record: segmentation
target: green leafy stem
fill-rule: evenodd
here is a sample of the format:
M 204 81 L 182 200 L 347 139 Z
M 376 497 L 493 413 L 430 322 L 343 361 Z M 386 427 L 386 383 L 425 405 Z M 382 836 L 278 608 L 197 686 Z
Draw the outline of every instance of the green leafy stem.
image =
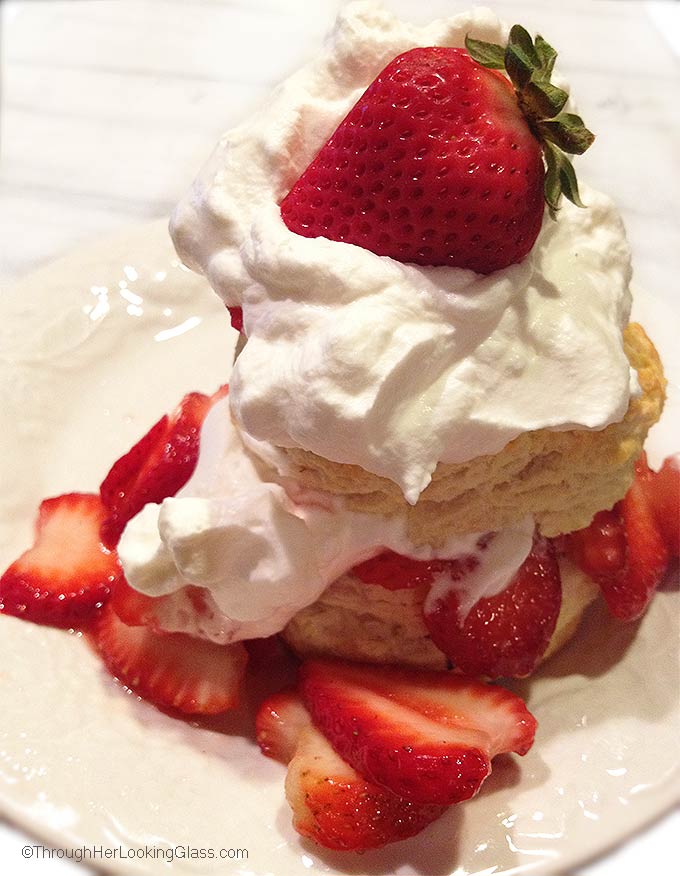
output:
M 520 107 L 532 131 L 541 144 L 546 164 L 545 197 L 551 217 L 555 219 L 562 194 L 578 207 L 584 206 L 580 199 L 575 171 L 567 154 L 581 154 L 587 150 L 595 138 L 578 115 L 563 111 L 569 95 L 550 81 L 557 55 L 555 49 L 538 34 L 534 40 L 520 24 L 511 28 L 507 47 L 466 37 L 465 45 L 472 58 L 484 67 L 505 71 L 513 84 Z

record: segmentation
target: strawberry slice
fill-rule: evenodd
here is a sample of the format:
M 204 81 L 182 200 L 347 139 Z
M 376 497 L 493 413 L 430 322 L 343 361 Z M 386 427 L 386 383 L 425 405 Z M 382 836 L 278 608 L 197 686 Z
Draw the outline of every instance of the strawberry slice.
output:
M 228 309 L 230 316 L 231 325 L 237 332 L 242 333 L 243 331 L 243 312 L 241 307 L 237 306 L 229 306 Z
M 312 725 L 311 718 L 300 697 L 294 689 L 287 689 L 270 696 L 261 704 L 256 715 L 256 739 L 263 754 L 284 764 L 288 764 L 293 757 L 303 731 Z
M 676 557 L 680 556 L 680 454 L 666 458 L 659 472 L 653 472 L 648 468 L 645 453 L 636 465 L 636 474 L 641 478 L 641 482 L 662 537 L 672 556 Z
M 666 571 L 669 561 L 669 553 L 661 534 L 644 486 L 637 476 L 630 489 L 619 505 L 628 547 L 625 568 L 618 574 L 603 576 L 598 582 L 611 613 L 620 620 L 627 621 L 636 620 L 644 613 Z
M 588 527 L 568 534 L 563 540 L 567 554 L 580 568 L 597 583 L 608 577 L 620 574 L 625 567 L 628 548 L 624 526 L 619 507 L 598 512 Z
M 293 811 L 293 826 L 297 832 L 330 849 L 360 851 L 377 848 L 414 836 L 446 812 L 446 806 L 414 803 L 403 799 L 364 779 L 336 753 L 322 734 L 312 727 L 303 733 L 295 755 L 290 764 L 286 779 L 286 797 Z
M 315 660 L 303 664 L 300 674 L 300 691 L 316 725 L 326 736 L 339 755 L 368 780 L 409 801 L 421 804 L 449 805 L 474 796 L 490 771 L 490 761 L 496 754 L 509 751 L 525 754 L 533 742 L 536 723 L 520 698 L 505 690 L 462 677 L 442 673 L 368 666 L 325 660 Z
M 416 804 L 402 799 L 364 779 L 337 754 L 322 734 L 312 725 L 311 718 L 295 691 L 284 691 L 269 698 L 261 705 L 256 718 L 257 739 L 264 754 L 289 765 L 286 781 L 286 795 L 293 812 L 293 825 L 299 833 L 330 849 L 360 851 L 378 847 L 413 836 L 445 812 L 444 806 Z
M 673 515 L 673 492 L 676 487 L 672 463 L 658 474 L 649 470 L 644 453 L 636 464 L 634 481 L 625 497 L 610 511 L 599 512 L 587 528 L 568 534 L 564 540 L 567 553 L 574 562 L 599 585 L 612 615 L 622 621 L 634 621 L 644 613 L 665 574 L 670 559 L 668 537 L 672 538 L 670 522 Z
M 108 603 L 121 620 L 128 626 L 146 626 L 159 635 L 181 632 L 200 639 L 205 639 L 224 645 L 228 640 L 220 618 L 220 614 L 204 588 L 192 585 L 186 585 L 170 593 L 161 596 L 151 597 L 132 588 L 121 573 L 120 578 L 114 583 Z M 282 660 L 283 650 L 278 651 L 278 660 Z M 253 654 L 249 643 L 243 643 L 248 645 L 249 655 Z M 268 665 L 274 660 L 273 655 Z
M 164 498 L 174 495 L 188 480 L 194 471 L 198 458 L 201 426 L 212 405 L 229 392 L 226 385 L 210 397 L 196 392 L 187 394 L 172 414 L 163 416 L 133 448 L 113 465 L 100 487 L 101 498 L 109 513 L 102 525 L 102 540 L 108 548 L 116 547 L 126 523 L 149 502 L 161 502 Z
M 446 574 L 456 579 L 460 578 L 468 567 L 470 558 L 421 560 L 414 559 L 388 550 L 359 564 L 351 569 L 350 574 L 365 583 L 378 585 L 390 590 L 409 589 L 432 584 L 436 577 L 442 574 Z
M 120 619 L 128 626 L 147 626 L 157 633 L 162 633 L 162 629 L 159 623 L 159 614 L 166 597 L 162 596 L 156 597 L 150 597 L 136 590 L 129 585 L 122 573 L 113 586 L 109 600 L 109 604 Z
M 87 623 L 107 598 L 111 587 L 121 572 L 117 555 L 103 546 L 100 540 L 100 527 L 106 512 L 98 494 L 71 493 L 44 500 L 39 507 L 34 544 L 7 569 L 0 580 L 0 611 L 38 623 L 67 628 Z
M 149 628 L 142 626 L 127 626 L 108 604 L 102 611 L 94 627 L 94 640 L 109 671 L 135 693 L 162 708 L 174 709 L 187 714 L 218 714 L 236 706 L 247 661 L 247 653 L 241 643 L 223 646 L 179 633 L 159 635 Z
M 495 596 L 478 600 L 464 618 L 460 616 L 458 592 L 452 587 L 424 613 L 425 623 L 433 641 L 463 673 L 474 676 L 501 677 L 523 677 L 530 674 L 547 648 L 555 628 L 561 605 L 561 580 L 553 546 L 545 539 L 536 539 L 530 553 L 507 588 Z

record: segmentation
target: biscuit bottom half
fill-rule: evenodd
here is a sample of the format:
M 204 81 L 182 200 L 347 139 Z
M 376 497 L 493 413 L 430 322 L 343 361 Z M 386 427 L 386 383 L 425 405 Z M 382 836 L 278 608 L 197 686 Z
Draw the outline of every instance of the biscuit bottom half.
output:
M 317 602 L 299 612 L 284 630 L 284 637 L 293 650 L 301 656 L 330 656 L 362 662 L 410 666 L 431 669 L 446 669 L 451 666 L 444 653 L 432 642 L 423 617 L 423 605 L 428 589 L 427 585 L 409 589 L 389 590 L 377 584 L 368 584 L 350 575 L 345 575 L 332 584 Z M 542 660 L 548 659 L 574 635 L 585 611 L 598 595 L 599 589 L 592 580 L 565 557 L 559 560 L 562 583 L 562 603 L 556 628 Z
M 611 508 L 628 491 L 648 431 L 661 415 L 665 396 L 665 381 L 658 353 L 640 325 L 631 322 L 624 332 L 624 348 L 643 392 L 631 400 L 624 419 L 601 430 L 535 431 L 518 436 L 496 455 L 480 457 L 463 464 L 439 464 L 429 486 L 414 506 L 408 506 L 396 484 L 354 466 L 336 463 L 300 449 L 285 449 L 300 484 L 342 495 L 352 509 L 381 515 L 407 514 L 410 539 L 416 544 L 442 544 L 450 534 L 492 531 L 506 527 L 529 514 L 534 517 L 539 531 L 549 538 L 587 526 L 597 511 Z M 316 602 L 295 616 L 283 634 L 294 650 L 302 655 L 330 655 L 355 660 L 445 669 L 449 665 L 444 654 L 432 643 L 424 623 L 422 608 L 428 587 L 392 591 L 366 583 L 346 574 L 331 585 Z M 598 594 L 598 587 L 566 558 L 560 558 L 563 599 L 557 626 L 543 660 L 551 655 L 573 636 L 585 610 Z

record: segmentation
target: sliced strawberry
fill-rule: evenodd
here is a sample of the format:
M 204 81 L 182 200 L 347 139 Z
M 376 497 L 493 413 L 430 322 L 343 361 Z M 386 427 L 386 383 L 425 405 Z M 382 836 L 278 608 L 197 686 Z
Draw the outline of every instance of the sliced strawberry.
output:
M 124 495 L 134 483 L 149 457 L 161 447 L 169 428 L 169 419 L 167 415 L 163 415 L 139 441 L 122 457 L 115 462 L 106 476 L 100 487 L 100 497 L 107 509 L 114 509 L 121 504 Z
M 620 512 L 618 508 L 597 512 L 589 527 L 569 534 L 564 540 L 566 552 L 575 563 L 597 583 L 603 578 L 621 573 L 626 564 L 627 548 L 626 534 Z
M 194 391 L 185 396 L 176 410 L 170 416 L 164 415 L 133 448 L 113 465 L 100 487 L 101 498 L 109 513 L 102 525 L 102 540 L 110 548 L 115 547 L 127 522 L 149 502 L 161 502 L 164 498 L 174 495 L 187 482 L 194 470 L 198 458 L 201 426 L 209 410 L 216 401 L 227 393 L 228 387 L 223 387 L 210 397 Z
M 469 564 L 468 558 L 448 560 L 439 559 L 427 560 L 417 560 L 388 550 L 352 568 L 349 574 L 368 584 L 375 584 L 390 590 L 409 589 L 432 584 L 436 577 L 442 574 L 446 574 L 456 579 L 462 576 Z
M 241 307 L 235 306 L 230 306 L 228 309 L 230 316 L 231 325 L 237 332 L 241 333 L 243 330 L 243 312 Z
M 665 573 L 669 560 L 669 555 L 643 484 L 637 478 L 620 504 L 621 514 L 628 548 L 625 569 L 620 573 L 602 577 L 598 582 L 611 613 L 620 620 L 629 621 L 639 618 L 645 611 Z
M 287 765 L 294 755 L 303 730 L 311 726 L 311 717 L 296 691 L 288 689 L 268 697 L 259 707 L 256 717 L 256 738 L 263 754 Z
M 362 851 L 375 848 L 412 837 L 447 811 L 445 806 L 413 803 L 402 799 L 362 777 L 338 755 L 320 732 L 311 726 L 303 732 L 294 757 L 290 763 L 286 779 L 286 797 L 293 811 L 293 825 L 297 832 L 330 849 Z
M 150 597 L 136 590 L 130 586 L 122 574 L 112 587 L 109 603 L 113 610 L 127 626 L 149 626 L 156 632 L 162 632 L 158 622 L 159 612 L 166 597 Z
M 636 467 L 636 472 L 641 478 L 644 490 L 662 536 L 672 556 L 676 557 L 680 556 L 680 455 L 675 455 L 667 458 L 658 472 L 653 472 L 647 467 L 646 458 L 643 454 Z
M 100 527 L 106 512 L 98 494 L 72 493 L 44 500 L 40 505 L 33 545 L 8 568 L 0 580 L 0 611 L 36 622 L 67 628 L 87 622 L 107 598 L 110 588 L 121 572 L 116 553 L 105 548 L 100 541 Z
M 290 765 L 286 781 L 286 796 L 293 810 L 294 827 L 301 834 L 328 848 L 358 851 L 377 847 L 413 836 L 443 813 L 446 807 L 416 804 L 403 800 L 363 778 L 336 753 L 322 734 L 313 727 L 310 715 L 296 691 L 288 690 L 271 696 L 261 705 L 256 718 L 257 741 L 265 755 Z
M 530 553 L 507 588 L 493 597 L 480 599 L 463 618 L 459 610 L 459 593 L 452 587 L 424 613 L 425 623 L 433 641 L 463 673 L 474 676 L 501 677 L 522 677 L 531 673 L 547 648 L 555 628 L 561 605 L 561 585 L 559 569 L 552 544 L 544 539 L 537 539 Z
M 247 660 L 247 652 L 241 643 L 223 646 L 178 633 L 158 635 L 149 628 L 142 626 L 127 626 L 110 606 L 105 606 L 94 627 L 94 639 L 109 671 L 137 694 L 162 708 L 174 709 L 189 714 L 218 714 L 236 706 Z
M 520 698 L 501 688 L 445 673 L 376 667 L 325 660 L 315 660 L 303 664 L 300 674 L 300 691 L 316 725 L 327 737 L 339 755 L 368 780 L 411 802 L 426 804 L 447 805 L 472 797 L 490 771 L 490 761 L 498 753 L 509 751 L 524 754 L 532 745 L 536 723 Z
M 666 571 L 670 557 L 666 539 L 673 501 L 674 477 L 671 466 L 658 474 L 649 470 L 644 453 L 636 465 L 634 481 L 625 497 L 610 511 L 599 512 L 588 527 L 567 535 L 564 540 L 567 555 L 599 585 L 612 615 L 622 621 L 636 620 L 644 613 Z M 662 520 L 667 529 L 662 529 Z
M 170 593 L 160 596 L 152 597 L 133 589 L 121 574 L 120 579 L 115 582 L 109 600 L 109 604 L 121 620 L 128 626 L 146 626 L 159 635 L 165 635 L 169 633 L 186 633 L 195 637 L 221 644 L 228 640 L 223 625 L 224 618 L 216 607 L 205 589 L 197 586 L 186 585 Z

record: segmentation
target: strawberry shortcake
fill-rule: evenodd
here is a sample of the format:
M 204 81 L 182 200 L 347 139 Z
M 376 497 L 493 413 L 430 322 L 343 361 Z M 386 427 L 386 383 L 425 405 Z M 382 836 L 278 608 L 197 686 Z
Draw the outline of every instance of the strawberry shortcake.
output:
M 594 140 L 554 75 L 555 49 L 518 26 L 507 32 L 490 13 L 478 11 L 417 28 L 399 21 L 371 2 L 346 6 L 324 53 L 288 80 L 258 115 L 226 135 L 174 215 L 171 230 L 183 261 L 205 274 L 229 308 L 242 339 L 231 380 L 230 413 L 246 447 L 287 489 L 334 498 L 346 513 L 370 519 L 358 528 L 403 525 L 408 547 L 396 545 L 381 531 L 383 553 L 355 538 L 352 562 L 315 601 L 293 613 L 283 634 L 298 653 L 433 667 L 461 664 L 459 635 L 474 639 L 504 599 L 513 602 L 513 616 L 498 637 L 515 643 L 518 655 L 495 663 L 478 655 L 466 668 L 489 676 L 528 674 L 543 654 L 564 642 L 599 588 L 551 539 L 588 526 L 597 512 L 612 507 L 626 494 L 649 427 L 661 416 L 665 383 L 659 357 L 641 326 L 629 323 L 631 259 L 620 217 L 610 199 L 578 183 L 568 154 L 584 152 Z M 534 570 L 511 591 L 506 586 L 525 562 Z
M 181 259 L 205 275 L 228 309 L 240 341 L 230 383 L 210 397 L 192 393 L 112 466 L 97 495 L 71 494 L 42 503 L 35 543 L 0 578 L 0 610 L 38 622 L 87 628 L 110 671 L 140 696 L 183 715 L 213 714 L 237 707 L 251 652 L 278 663 L 285 641 L 295 655 L 290 685 L 260 702 L 253 728 L 262 753 L 288 764 L 285 791 L 298 832 L 331 849 L 364 850 L 409 837 L 479 790 L 497 753 L 529 751 L 537 722 L 521 699 L 494 680 L 526 676 L 576 632 L 585 607 L 600 595 L 622 623 L 641 617 L 678 550 L 680 471 L 676 458 L 652 472 L 642 449 L 648 431 L 661 414 L 666 386 L 658 354 L 641 326 L 629 321 L 631 264 L 623 225 L 611 200 L 577 181 L 570 156 L 584 152 L 595 139 L 571 104 L 565 83 L 554 74 L 556 52 L 548 42 L 479 9 L 419 28 L 397 20 L 371 0 L 346 5 L 322 53 L 280 86 L 255 117 L 225 135 L 170 222 Z

